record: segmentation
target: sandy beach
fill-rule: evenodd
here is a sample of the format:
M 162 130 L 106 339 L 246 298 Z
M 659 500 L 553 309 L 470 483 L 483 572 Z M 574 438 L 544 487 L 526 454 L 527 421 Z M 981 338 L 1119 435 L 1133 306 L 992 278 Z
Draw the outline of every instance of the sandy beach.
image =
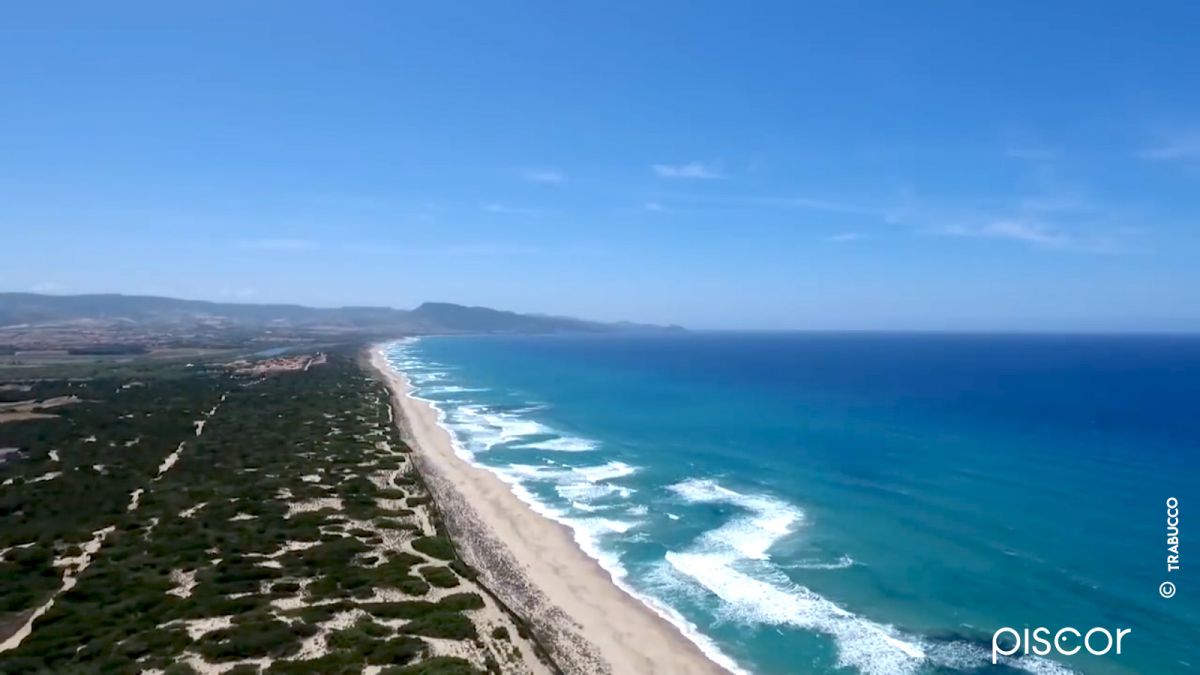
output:
M 534 512 L 511 492 L 510 487 L 490 472 L 465 462 L 455 454 L 450 436 L 438 423 L 437 411 L 428 404 L 409 396 L 409 383 L 387 364 L 380 345 L 371 347 L 370 362 L 388 382 L 401 433 L 415 450 L 417 464 L 433 493 L 444 520 L 464 558 L 480 571 L 483 583 L 530 623 L 559 666 L 566 673 L 654 673 L 703 674 L 727 672 L 710 660 L 673 625 L 616 585 L 607 571 L 580 549 L 567 528 Z

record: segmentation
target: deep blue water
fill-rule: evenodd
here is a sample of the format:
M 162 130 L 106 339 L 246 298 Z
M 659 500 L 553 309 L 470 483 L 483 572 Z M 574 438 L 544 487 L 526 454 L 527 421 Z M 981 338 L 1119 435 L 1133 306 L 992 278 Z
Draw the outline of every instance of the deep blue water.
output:
M 628 588 L 667 614 L 714 657 L 745 671 L 760 673 L 1086 672 L 1091 673 L 1200 673 L 1200 578 L 1187 556 L 1190 515 L 1200 489 L 1200 339 L 1187 337 L 991 336 L 895 334 L 693 334 L 661 336 L 427 338 L 393 346 L 392 361 L 441 410 L 465 457 L 498 472 L 535 508 L 574 527 L 578 541 Z M 991 667 L 990 635 L 1001 627 L 1131 628 L 1121 655 L 1026 658 Z M 1166 574 L 1166 498 L 1181 500 L 1184 569 Z M 1178 586 L 1175 598 L 1160 598 L 1157 587 L 1168 579 Z

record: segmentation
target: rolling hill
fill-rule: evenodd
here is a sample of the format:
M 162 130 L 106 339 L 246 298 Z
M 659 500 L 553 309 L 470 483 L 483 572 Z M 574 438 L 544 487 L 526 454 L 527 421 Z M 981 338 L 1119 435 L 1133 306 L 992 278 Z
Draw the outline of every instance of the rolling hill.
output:
M 160 297 L 113 294 L 71 295 L 49 295 L 29 293 L 0 293 L 0 329 L 52 324 L 127 325 L 145 328 L 164 327 L 179 328 L 216 326 L 249 330 L 274 329 L 335 329 L 349 331 L 423 333 L 591 333 L 675 330 L 679 328 L 627 323 L 606 323 L 572 318 L 527 314 L 438 302 L 427 302 L 411 310 L 382 307 L 359 307 L 317 308 L 298 305 L 225 303 Z

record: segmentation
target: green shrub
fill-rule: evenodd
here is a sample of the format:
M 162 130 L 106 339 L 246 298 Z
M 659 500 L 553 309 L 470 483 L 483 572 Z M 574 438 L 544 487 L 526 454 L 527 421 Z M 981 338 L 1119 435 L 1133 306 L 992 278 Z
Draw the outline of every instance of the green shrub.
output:
M 376 526 L 381 529 L 394 530 L 400 530 L 417 531 L 420 529 L 416 524 L 399 521 L 391 518 L 380 518 L 375 521 Z
M 441 535 L 423 537 L 413 540 L 412 545 L 415 550 L 433 557 L 448 561 L 456 558 L 453 546 L 449 539 Z
M 478 572 L 462 560 L 457 559 L 452 561 L 449 566 L 451 569 L 461 577 L 470 580 L 475 580 L 478 576 Z
M 202 637 L 198 642 L 201 654 L 210 660 L 216 661 L 265 657 L 280 657 L 290 655 L 298 649 L 297 632 L 286 623 L 271 620 L 251 622 L 213 631 Z
M 422 640 L 408 635 L 402 635 L 378 644 L 367 654 L 367 662 L 374 665 L 398 665 L 407 663 L 426 653 L 427 647 Z
M 401 627 L 400 631 L 407 634 L 414 634 L 437 638 L 459 640 L 474 639 L 478 636 L 474 623 L 461 613 L 445 611 L 436 611 L 412 620 Z
M 123 641 L 118 648 L 119 653 L 132 659 L 136 659 L 151 653 L 166 653 L 170 654 L 179 653 L 189 645 L 191 641 L 185 631 L 180 628 L 172 628 L 170 629 L 154 629 L 143 631 L 132 636 Z
M 342 650 L 351 650 L 357 652 L 368 650 L 373 643 L 378 641 L 356 626 L 331 633 L 327 638 L 327 644 L 332 648 Z
M 416 596 L 421 596 L 426 594 L 430 589 L 429 583 L 417 577 L 408 577 L 396 583 L 395 587 L 399 590 L 407 595 Z
M 415 601 L 368 603 L 361 605 L 362 609 L 377 617 L 385 619 L 414 619 L 440 610 L 438 603 L 417 600 Z
M 482 598 L 478 593 L 470 592 L 450 594 L 442 598 L 437 604 L 441 608 L 445 610 L 454 611 L 472 610 L 481 609 L 485 606 Z
M 289 661 L 275 661 L 266 672 L 269 675 L 359 675 L 362 671 L 362 658 L 357 652 L 332 652 L 316 659 Z
M 458 586 L 460 582 L 458 577 L 447 567 L 430 565 L 418 569 L 418 571 L 424 579 L 434 586 L 441 588 L 452 588 Z
M 312 605 L 291 610 L 285 613 L 290 616 L 296 616 L 309 623 L 322 623 L 331 619 L 335 614 L 350 609 L 353 605 L 346 602 L 336 602 L 318 605 Z

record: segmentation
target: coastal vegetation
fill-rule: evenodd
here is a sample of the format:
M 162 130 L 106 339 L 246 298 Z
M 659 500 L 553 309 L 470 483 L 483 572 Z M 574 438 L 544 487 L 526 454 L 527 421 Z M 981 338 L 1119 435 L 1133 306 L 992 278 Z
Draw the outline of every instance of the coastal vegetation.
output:
M 60 672 L 171 673 L 418 673 L 549 672 L 530 643 L 509 637 L 527 634 L 522 624 L 475 582 L 473 570 L 459 559 L 393 421 L 386 388 L 363 369 L 354 347 L 296 360 L 299 368 L 175 362 L 45 378 L 28 371 L 0 371 L 0 402 L 36 406 L 41 416 L 4 419 L 0 430 L 0 594 L 0 671 L 7 674 Z

